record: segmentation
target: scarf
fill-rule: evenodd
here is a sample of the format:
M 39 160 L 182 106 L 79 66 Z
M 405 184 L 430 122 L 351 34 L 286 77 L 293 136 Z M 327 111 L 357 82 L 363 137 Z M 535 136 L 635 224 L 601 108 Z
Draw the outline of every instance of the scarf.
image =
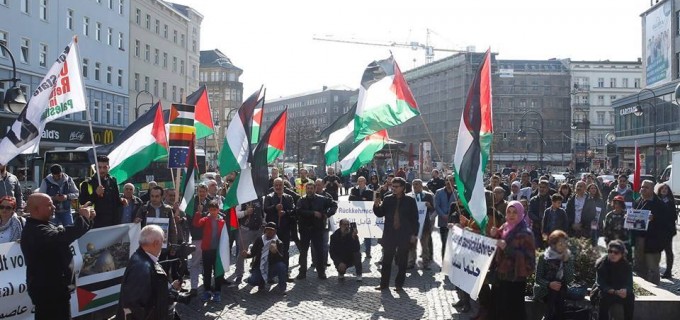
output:
M 260 259 L 260 266 L 259 266 L 263 279 L 266 284 L 268 280 L 268 275 L 269 263 L 268 259 L 269 255 L 269 247 L 272 241 L 279 241 L 277 234 L 271 239 L 266 239 L 266 235 L 262 235 L 263 246 Z
M 511 231 L 513 231 L 517 226 L 521 224 L 526 225 L 524 221 L 525 215 L 524 208 L 519 201 L 509 201 L 506 211 L 511 207 L 515 208 L 518 214 L 518 218 L 515 223 L 511 223 L 506 221 L 502 227 L 501 226 L 502 231 L 501 238 L 506 239 Z
M 548 247 L 544 253 L 544 256 L 545 260 L 558 260 L 560 261 L 559 268 L 556 274 L 556 279 L 561 280 L 563 279 L 564 273 L 564 255 L 569 256 L 570 256 L 571 252 L 567 249 L 567 251 L 563 254 L 560 253 L 555 250 L 551 247 Z

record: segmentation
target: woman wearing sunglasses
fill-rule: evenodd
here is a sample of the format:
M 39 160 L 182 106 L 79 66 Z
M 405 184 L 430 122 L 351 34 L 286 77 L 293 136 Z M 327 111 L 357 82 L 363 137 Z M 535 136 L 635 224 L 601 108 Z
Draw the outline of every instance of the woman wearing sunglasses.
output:
M 15 214 L 16 204 L 15 198 L 10 196 L 3 196 L 0 200 L 0 243 L 6 243 L 14 241 L 18 241 L 21 237 L 22 230 L 23 228 L 22 223 L 18 216 Z
M 600 258 L 596 264 L 596 283 L 599 289 L 600 300 L 599 307 L 599 320 L 609 319 L 609 308 L 615 304 L 622 304 L 624 311 L 624 320 L 633 320 L 634 305 L 634 301 L 632 268 L 626 257 L 626 248 L 624 244 L 621 240 L 612 240 L 608 245 L 608 255 Z

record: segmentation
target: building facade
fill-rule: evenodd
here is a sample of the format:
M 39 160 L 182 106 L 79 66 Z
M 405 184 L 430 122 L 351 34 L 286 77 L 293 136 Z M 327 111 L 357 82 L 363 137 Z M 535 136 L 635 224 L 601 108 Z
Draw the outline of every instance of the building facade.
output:
M 127 42 L 127 51 L 130 69 L 129 79 L 130 115 L 131 121 L 148 110 L 154 103 L 160 101 L 164 109 L 169 109 L 171 104 L 185 101 L 187 95 L 199 88 L 198 78 L 200 38 L 200 27 L 203 17 L 200 13 L 189 7 L 160 0 L 131 0 L 128 20 L 130 36 Z
M 213 120 L 215 127 L 216 134 L 214 138 L 203 139 L 206 141 L 199 141 L 199 145 L 204 145 L 207 152 L 206 159 L 211 163 L 216 162 L 217 156 L 217 149 L 215 145 L 221 146 L 224 140 L 227 127 L 230 121 L 242 103 L 243 99 L 243 85 L 239 79 L 243 70 L 235 66 L 229 58 L 218 49 L 208 50 L 200 51 L 200 65 L 199 78 L 201 86 L 206 86 L 210 103 Z
M 641 87 L 643 73 L 641 60 L 635 61 L 572 61 L 568 59 L 564 61 L 568 66 L 572 76 L 571 87 L 571 121 L 572 135 L 571 147 L 574 152 L 577 169 L 591 168 L 595 169 L 607 167 L 608 159 L 605 148 L 607 134 L 614 134 L 615 112 L 612 105 L 615 100 L 639 91 Z

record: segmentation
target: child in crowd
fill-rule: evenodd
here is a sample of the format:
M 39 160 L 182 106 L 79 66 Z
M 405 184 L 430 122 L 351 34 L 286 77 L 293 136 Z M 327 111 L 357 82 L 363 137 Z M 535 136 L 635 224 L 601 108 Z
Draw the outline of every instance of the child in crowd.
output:
M 542 222 L 542 235 L 544 241 L 548 240 L 548 236 L 555 230 L 560 230 L 564 231 L 568 230 L 569 224 L 568 218 L 566 212 L 562 207 L 562 201 L 564 200 L 562 196 L 558 194 L 553 194 L 551 197 L 551 207 L 545 210 Z
M 220 304 L 221 300 L 220 292 L 223 276 L 217 276 L 216 264 L 217 252 L 219 246 L 220 236 L 225 223 L 219 213 L 220 206 L 218 200 L 212 200 L 206 204 L 210 215 L 203 217 L 199 214 L 195 214 L 193 220 L 194 227 L 198 228 L 202 228 L 203 238 L 201 243 L 203 270 L 203 279 L 204 292 L 200 299 L 204 302 L 211 300 Z M 212 284 L 213 272 L 215 273 L 214 282 L 214 287 Z M 203 211 L 200 204 L 198 212 Z

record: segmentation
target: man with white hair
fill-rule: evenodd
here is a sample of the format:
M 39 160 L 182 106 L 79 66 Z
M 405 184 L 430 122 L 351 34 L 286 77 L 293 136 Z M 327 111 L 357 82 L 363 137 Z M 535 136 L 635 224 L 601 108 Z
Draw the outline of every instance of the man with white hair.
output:
M 131 183 L 126 183 L 123 188 L 123 198 L 127 199 L 129 205 L 122 208 L 122 212 L 121 223 L 132 223 L 136 213 L 139 208 L 143 205 L 143 201 L 138 197 L 134 195 L 135 190 L 135 186 Z
M 172 319 L 174 312 L 174 308 L 169 308 L 171 302 L 168 284 L 168 278 L 158 261 L 162 248 L 164 236 L 163 230 L 158 225 L 147 225 L 141 231 L 138 250 L 130 258 L 127 267 L 123 276 L 118 307 L 117 319 Z M 178 279 L 171 284 L 175 290 L 179 290 L 181 285 Z

